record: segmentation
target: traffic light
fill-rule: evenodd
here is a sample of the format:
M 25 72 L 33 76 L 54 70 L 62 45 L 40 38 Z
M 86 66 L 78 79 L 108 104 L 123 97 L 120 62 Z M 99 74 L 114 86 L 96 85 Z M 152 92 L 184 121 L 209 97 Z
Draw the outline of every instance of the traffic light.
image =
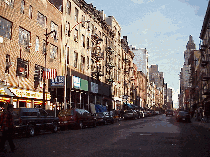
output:
M 35 70 L 34 77 L 34 81 L 40 81 L 40 66 L 36 65 L 35 66 Z

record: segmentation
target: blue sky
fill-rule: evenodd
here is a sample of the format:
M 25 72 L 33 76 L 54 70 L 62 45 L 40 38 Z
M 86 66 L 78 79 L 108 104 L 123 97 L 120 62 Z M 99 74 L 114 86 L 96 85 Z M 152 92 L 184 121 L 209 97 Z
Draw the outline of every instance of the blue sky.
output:
M 169 87 L 173 89 L 173 98 L 175 105 L 178 101 L 179 85 L 179 74 L 180 70 L 183 65 L 184 61 L 184 52 L 186 49 L 186 44 L 189 39 L 189 35 L 192 35 L 196 45 L 196 47 L 198 50 L 200 41 L 199 37 L 207 7 L 208 3 L 208 0 L 86 0 L 87 3 L 91 3 L 99 10 L 103 10 L 107 16 L 114 16 L 122 28 L 121 32 L 122 36 L 128 36 L 128 41 L 130 45 L 134 45 L 138 48 L 146 48 L 149 53 L 149 65 L 153 64 L 157 64 L 160 71 L 164 73 L 165 82 L 167 82 Z

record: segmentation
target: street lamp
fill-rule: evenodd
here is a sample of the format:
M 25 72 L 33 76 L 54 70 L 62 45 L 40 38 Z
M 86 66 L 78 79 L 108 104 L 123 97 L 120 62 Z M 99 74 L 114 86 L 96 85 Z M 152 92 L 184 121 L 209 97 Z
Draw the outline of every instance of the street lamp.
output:
M 44 34 L 46 38 L 46 43 L 44 55 L 45 55 L 45 64 L 43 72 L 44 77 L 43 78 L 43 104 L 42 108 L 45 109 L 45 96 L 46 82 L 46 63 L 47 51 L 47 47 L 48 43 L 47 40 L 49 35 L 53 33 L 56 33 L 54 35 L 54 39 L 56 39 L 57 32 L 55 31 L 57 30 L 50 31 L 52 32 L 47 33 L 47 27 L 46 29 L 46 34 Z
M 64 109 L 67 109 L 66 97 L 67 89 L 67 47 L 68 47 L 66 43 L 65 50 L 65 74 L 64 78 L 65 76 L 64 90 Z M 77 25 L 87 22 L 88 23 L 91 21 L 89 20 L 85 21 L 82 21 L 75 24 L 70 31 L 69 33 L 70 35 L 72 31 Z M 70 91 L 70 104 L 71 102 L 71 89 Z M 70 69 L 70 77 L 71 75 L 71 67 Z

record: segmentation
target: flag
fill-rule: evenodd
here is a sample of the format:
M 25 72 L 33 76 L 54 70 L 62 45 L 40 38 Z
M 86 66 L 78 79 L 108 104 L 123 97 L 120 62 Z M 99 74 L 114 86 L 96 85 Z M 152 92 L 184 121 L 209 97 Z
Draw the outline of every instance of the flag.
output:
M 45 75 L 46 77 L 44 78 L 49 79 L 54 79 L 57 75 L 56 69 L 46 69 L 45 73 L 47 74 Z

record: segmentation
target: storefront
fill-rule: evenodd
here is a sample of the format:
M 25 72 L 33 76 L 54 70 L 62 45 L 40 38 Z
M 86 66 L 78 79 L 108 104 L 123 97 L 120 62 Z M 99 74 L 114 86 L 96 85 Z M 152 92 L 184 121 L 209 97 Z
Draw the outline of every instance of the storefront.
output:
M 24 89 L 8 87 L 6 86 L 2 86 L 0 89 L 0 102 L 3 103 L 10 103 L 14 105 L 14 108 L 25 107 L 29 108 L 33 108 L 37 106 L 38 105 L 42 105 L 43 101 L 43 94 L 42 92 L 38 92 Z M 49 93 L 46 93 L 46 107 L 44 108 L 50 108 L 50 101 L 51 97 Z

